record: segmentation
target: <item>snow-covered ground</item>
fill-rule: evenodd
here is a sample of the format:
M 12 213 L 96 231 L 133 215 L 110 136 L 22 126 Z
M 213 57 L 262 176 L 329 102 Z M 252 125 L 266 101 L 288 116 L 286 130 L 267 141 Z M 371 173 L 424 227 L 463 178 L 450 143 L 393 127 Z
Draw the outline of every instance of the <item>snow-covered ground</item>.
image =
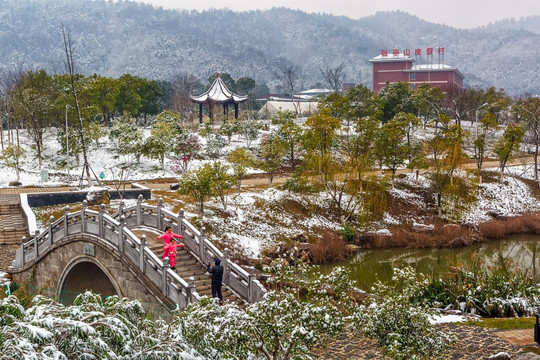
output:
M 251 258 L 260 257 L 263 250 L 300 234 L 315 236 L 319 235 L 321 229 L 327 228 L 339 230 L 342 226 L 324 213 L 308 210 L 328 206 L 328 199 L 324 196 L 299 196 L 274 187 L 257 186 L 244 188 L 241 194 L 229 196 L 227 212 L 223 210 L 222 206 L 217 199 L 211 199 L 207 202 L 203 222 L 209 229 L 209 239 L 220 243 Z M 478 192 L 478 201 L 461 217 L 463 222 L 476 223 L 489 220 L 488 211 L 496 211 L 503 215 L 512 215 L 532 211 L 540 211 L 540 202 L 531 192 L 529 186 L 516 177 L 507 176 L 505 183 L 494 182 L 481 185 Z M 30 144 L 26 142 L 25 132 L 21 132 L 22 146 L 27 150 L 22 166 L 21 181 L 23 185 L 55 186 L 67 183 L 66 169 L 57 166 L 57 162 L 65 155 L 57 155 L 60 147 L 56 139 L 56 129 L 51 129 L 45 133 L 45 147 L 43 168 L 49 171 L 49 180 L 42 183 L 40 169 Z M 96 174 L 105 173 L 105 180 L 113 180 L 114 170 L 125 160 L 115 155 L 108 138 L 102 138 L 100 147 L 92 146 L 89 153 L 89 163 Z M 421 174 L 417 185 L 414 174 L 408 173 L 396 180 L 396 189 L 390 192 L 391 196 L 399 199 L 414 207 L 425 208 L 424 199 L 414 192 L 414 188 L 426 190 L 429 186 L 429 180 Z M 138 180 L 165 178 L 179 178 L 178 174 L 171 169 L 172 159 L 167 159 L 164 168 L 160 168 L 158 160 L 142 156 L 140 164 L 136 166 L 130 176 L 130 180 Z M 526 179 L 533 179 L 532 165 L 520 165 L 507 168 L 507 173 Z M 8 187 L 8 182 L 16 180 L 15 171 L 0 163 L 0 187 Z M 403 217 L 386 213 L 382 221 L 375 226 L 375 230 L 384 230 L 387 226 L 405 221 Z M 82 166 L 76 167 L 72 158 L 70 172 L 73 178 L 71 184 L 78 184 L 77 177 L 82 173 Z M 171 197 L 165 200 L 165 207 L 178 209 L 179 201 L 174 192 L 170 191 Z M 303 207 L 305 213 L 292 215 L 288 210 L 291 200 Z M 189 220 L 196 217 L 196 210 L 193 204 L 182 204 Z M 235 134 L 230 145 L 222 153 L 226 153 L 233 147 L 246 145 L 241 138 Z M 194 169 L 211 160 L 193 160 L 189 168 Z M 407 222 L 416 222 L 423 223 L 424 219 L 407 218 Z M 145 136 L 149 136 L 149 130 L 145 130 Z

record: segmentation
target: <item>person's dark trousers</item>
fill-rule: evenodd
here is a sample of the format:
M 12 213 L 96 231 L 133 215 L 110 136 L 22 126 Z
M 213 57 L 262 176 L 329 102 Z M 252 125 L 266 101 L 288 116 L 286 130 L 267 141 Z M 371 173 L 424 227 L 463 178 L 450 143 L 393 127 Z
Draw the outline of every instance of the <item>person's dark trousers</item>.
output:
M 211 286 L 212 296 L 213 298 L 218 297 L 219 299 L 221 303 L 222 301 L 222 294 L 221 285 L 213 285 Z

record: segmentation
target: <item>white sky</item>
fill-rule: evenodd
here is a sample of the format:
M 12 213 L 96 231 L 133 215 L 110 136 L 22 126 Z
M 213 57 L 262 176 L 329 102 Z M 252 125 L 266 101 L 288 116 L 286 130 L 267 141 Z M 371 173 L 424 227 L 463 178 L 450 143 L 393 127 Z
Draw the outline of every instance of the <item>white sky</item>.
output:
M 425 20 L 435 23 L 441 23 L 460 28 L 472 28 L 484 25 L 494 21 L 509 18 L 514 18 L 518 19 L 524 16 L 535 15 L 540 15 L 540 0 L 534 0 L 335 0 L 331 1 L 327 0 L 233 0 L 226 1 L 220 0 L 134 0 L 140 2 L 148 3 L 168 9 L 184 9 L 201 11 L 213 8 L 217 9 L 226 8 L 236 11 L 242 11 L 258 9 L 263 10 L 275 7 L 287 7 L 293 9 L 298 9 L 309 13 L 313 12 L 330 13 L 336 15 L 344 15 L 356 19 L 372 15 L 378 11 L 401 10 L 417 16 Z

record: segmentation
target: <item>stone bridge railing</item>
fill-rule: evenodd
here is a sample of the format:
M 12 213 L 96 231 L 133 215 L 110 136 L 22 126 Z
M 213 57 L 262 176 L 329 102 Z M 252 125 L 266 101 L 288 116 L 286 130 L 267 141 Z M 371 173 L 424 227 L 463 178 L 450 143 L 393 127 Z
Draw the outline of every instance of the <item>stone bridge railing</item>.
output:
M 196 256 L 202 265 L 212 262 L 215 257 L 221 258 L 224 271 L 223 283 L 230 289 L 245 301 L 252 303 L 261 300 L 266 290 L 257 279 L 253 268 L 248 272 L 235 263 L 230 260 L 227 248 L 222 252 L 215 247 L 206 237 L 206 233 L 204 227 L 200 231 L 193 226 L 190 222 L 185 219 L 183 210 L 180 210 L 179 214 L 175 214 L 164 208 L 163 207 L 163 200 L 159 198 L 157 206 L 151 206 L 143 203 L 143 197 L 139 195 L 136 206 L 126 207 L 122 203 L 117 211 L 112 218 L 124 218 L 126 226 L 132 228 L 145 226 L 163 231 L 167 226 L 171 226 L 173 232 L 184 236 L 183 242 L 188 250 Z
M 261 299 L 265 292 L 264 287 L 256 280 L 254 270 L 247 272 L 229 259 L 227 250 L 223 253 L 206 239 L 204 229 L 199 231 L 183 217 L 183 210 L 177 216 L 163 208 L 163 202 L 160 198 L 157 207 L 144 204 L 140 195 L 135 206 L 126 208 L 121 204 L 117 213 L 110 217 L 105 211 L 105 205 L 101 205 L 100 212 L 88 210 L 85 200 L 80 211 L 71 213 L 66 205 L 64 216 L 55 221 L 51 216 L 47 229 L 27 242 L 24 238 L 10 270 L 16 271 L 35 261 L 45 254 L 53 245 L 71 235 L 88 234 L 96 236 L 105 246 L 121 253 L 123 257 L 130 260 L 150 280 L 161 289 L 162 293 L 181 308 L 185 308 L 189 303 L 200 300 L 192 277 L 187 282 L 172 270 L 167 260 L 162 261 L 148 248 L 144 234 L 139 240 L 128 227 L 144 226 L 161 230 L 170 225 L 178 233 L 184 236 L 183 241 L 188 249 L 196 255 L 201 263 L 205 264 L 215 257 L 221 258 L 225 269 L 223 283 L 245 301 L 255 302 Z

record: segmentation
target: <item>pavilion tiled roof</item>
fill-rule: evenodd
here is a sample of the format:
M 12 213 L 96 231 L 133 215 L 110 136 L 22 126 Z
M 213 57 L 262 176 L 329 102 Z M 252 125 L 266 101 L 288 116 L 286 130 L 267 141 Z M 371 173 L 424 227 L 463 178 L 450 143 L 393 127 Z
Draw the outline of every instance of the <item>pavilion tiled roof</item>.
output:
M 197 96 L 190 95 L 191 100 L 196 103 L 204 104 L 211 103 L 227 104 L 234 103 L 241 103 L 247 100 L 249 96 L 243 96 L 232 93 L 220 78 L 218 73 L 216 78 L 208 90 L 202 94 Z

